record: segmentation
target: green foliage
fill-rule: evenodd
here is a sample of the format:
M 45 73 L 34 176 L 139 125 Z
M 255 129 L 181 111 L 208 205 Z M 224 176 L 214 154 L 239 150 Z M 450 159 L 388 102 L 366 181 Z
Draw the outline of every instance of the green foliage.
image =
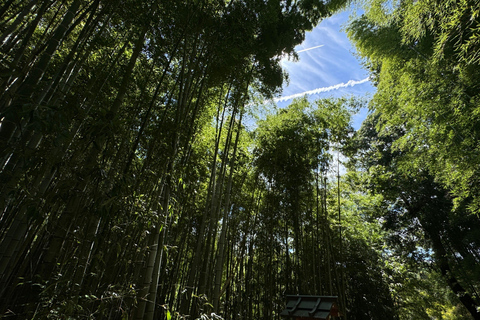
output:
M 471 1 L 447 1 L 444 8 L 434 1 L 372 2 L 365 16 L 351 24 L 350 32 L 372 72 L 379 89 L 371 107 L 379 110 L 351 140 L 350 116 L 363 102 L 351 99 L 296 100 L 287 108 L 265 117 L 253 133 L 246 130 L 243 117 L 256 112 L 248 105 L 254 97 L 278 94 L 285 76 L 279 62 L 283 55 L 294 55 L 294 47 L 303 41 L 305 32 L 347 3 L 343 0 L 259 1 L 209 1 L 7 0 L 0 7 L 0 277 L 0 314 L 27 318 L 88 319 L 278 319 L 285 293 L 339 295 L 339 305 L 351 319 L 414 318 L 416 307 L 423 310 L 418 317 L 463 317 L 464 312 L 444 289 L 454 275 L 460 284 L 478 287 L 478 222 L 472 213 L 478 212 L 477 160 L 478 116 L 478 4 Z M 339 152 L 357 156 L 356 171 L 334 178 L 340 165 Z M 441 234 L 440 246 L 433 235 Z M 462 297 L 475 291 L 467 288 Z M 438 274 L 430 269 L 436 263 Z
M 31 1 L 7 0 L 0 6 L 0 92 L 0 256 L 0 314 L 10 309 L 17 313 L 46 315 L 51 310 L 65 317 L 138 318 L 152 319 L 158 311 L 156 300 L 165 297 L 175 310 L 198 315 L 195 304 L 187 302 L 174 280 L 182 279 L 182 286 L 195 287 L 199 295 L 221 290 L 223 261 L 217 266 L 211 261 L 224 256 L 231 264 L 231 239 L 235 234 L 227 220 L 237 223 L 246 238 L 253 210 L 252 197 L 242 191 L 245 183 L 255 192 L 248 141 L 242 122 L 252 86 L 268 97 L 280 90 L 284 76 L 280 64 L 280 56 L 293 53 L 293 48 L 303 40 L 305 32 L 347 1 L 331 1 L 327 6 L 321 1 L 161 1 L 103 0 Z M 213 289 L 202 275 L 213 271 L 219 274 Z M 49 284 L 43 291 L 35 283 Z M 221 228 L 225 230 L 223 237 L 216 237 Z M 159 280 L 162 273 L 173 277 Z M 198 262 L 193 267 L 187 263 L 193 259 Z M 178 270 L 169 263 L 182 265 Z M 212 299 L 218 302 L 220 291 Z M 201 250 L 196 250 L 196 243 L 201 243 Z M 101 298 L 108 290 L 112 295 Z
M 457 206 L 467 206 L 472 213 L 477 213 L 477 170 L 475 164 L 479 162 L 478 155 L 478 88 L 479 70 L 477 57 L 478 50 L 476 42 L 478 27 L 475 18 L 479 11 L 478 3 L 464 1 L 458 2 L 448 1 L 441 5 L 434 1 L 407 1 L 396 5 L 386 15 L 389 19 L 383 19 L 368 10 L 366 14 L 351 23 L 348 29 L 350 36 L 373 73 L 374 80 L 378 83 L 378 91 L 372 103 L 372 108 L 381 112 L 382 120 L 379 124 L 386 133 L 391 126 L 403 126 L 407 132 L 394 143 L 399 150 L 404 150 L 411 146 L 416 146 L 409 151 L 417 167 L 425 166 L 453 195 Z
M 260 214 L 260 228 L 258 236 L 258 246 L 265 242 L 269 244 L 269 248 L 262 249 L 261 258 L 269 262 L 265 265 L 259 262 L 256 266 L 257 270 L 276 268 L 274 261 L 285 261 L 279 271 L 279 280 L 270 280 L 268 276 L 261 285 L 268 286 L 269 281 L 283 281 L 288 293 L 339 295 L 341 308 L 352 319 L 379 319 L 390 318 L 398 313 L 392 299 L 389 279 L 385 276 L 390 270 L 384 266 L 385 234 L 379 222 L 383 196 L 366 193 L 361 180 L 366 177 L 360 173 L 351 172 L 338 181 L 332 175 L 337 169 L 339 159 L 333 156 L 332 145 L 346 150 L 351 132 L 349 126 L 350 114 L 360 106 L 360 101 L 343 99 L 323 99 L 311 104 L 303 98 L 293 102 L 289 107 L 269 116 L 260 123 L 255 133 L 257 168 L 264 180 L 266 190 Z
M 350 23 L 348 32 L 370 70 L 378 89 L 371 104 L 372 115 L 367 120 L 359 134 L 363 170 L 369 170 L 368 186 L 374 192 L 381 193 L 385 198 L 384 226 L 393 231 L 390 238 L 399 255 L 405 259 L 413 258 L 417 265 L 425 259 L 432 260 L 450 288 L 474 317 L 478 317 L 477 281 L 471 270 L 478 270 L 477 242 L 470 239 L 478 233 L 478 165 L 479 161 L 478 134 L 478 87 L 480 71 L 478 56 L 478 23 L 479 3 L 474 1 L 404 1 L 398 2 L 366 1 L 366 13 Z M 423 256 L 429 247 L 435 253 L 433 257 Z M 437 317 L 447 309 L 435 312 Z
M 422 317 L 428 319 L 432 313 L 441 314 L 444 310 L 441 305 L 452 305 L 451 297 L 446 298 L 445 284 L 458 295 L 462 296 L 461 300 L 472 314 L 475 304 L 470 295 L 474 294 L 478 283 L 469 270 L 478 270 L 478 262 L 474 252 L 477 245 L 470 240 L 472 235 L 477 233 L 476 218 L 454 208 L 453 203 L 446 190 L 434 180 L 424 168 L 419 167 L 423 162 L 411 158 L 410 149 L 397 150 L 394 143 L 407 133 L 403 127 L 390 127 L 388 133 L 384 130 L 378 133 L 376 124 L 383 119 L 378 113 L 370 114 L 356 135 L 358 149 L 351 165 L 361 170 L 365 185 L 371 192 L 382 196 L 382 204 L 379 208 L 379 217 L 386 232 L 385 239 L 388 245 L 387 260 L 392 267 L 391 279 L 393 288 L 398 296 L 398 308 L 400 316 L 408 318 L 408 314 L 418 313 L 413 305 L 424 305 L 425 312 Z M 432 291 L 429 286 L 441 287 L 437 290 L 443 293 L 439 296 L 424 293 Z M 444 301 L 437 306 L 432 301 Z M 417 278 L 416 274 L 420 274 L 421 278 Z M 444 278 L 439 278 L 438 273 Z M 431 268 L 435 270 L 433 274 Z

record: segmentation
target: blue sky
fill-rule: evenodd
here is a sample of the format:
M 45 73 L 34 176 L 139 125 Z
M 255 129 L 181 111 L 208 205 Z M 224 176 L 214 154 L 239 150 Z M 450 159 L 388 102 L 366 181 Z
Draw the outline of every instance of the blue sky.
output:
M 348 20 L 351 11 L 344 11 L 324 20 L 314 29 L 306 34 L 305 42 L 295 48 L 299 56 L 299 61 L 295 62 L 286 59 L 282 60 L 282 65 L 289 75 L 289 84 L 284 86 L 282 95 L 276 99 L 278 107 L 285 107 L 291 102 L 294 96 L 307 94 L 309 100 L 315 100 L 320 98 L 356 95 L 361 96 L 374 93 L 375 89 L 368 80 L 368 72 L 362 68 L 359 58 L 355 56 L 355 50 L 342 29 Z M 363 110 L 353 118 L 353 126 L 358 129 L 366 114 L 367 110 Z

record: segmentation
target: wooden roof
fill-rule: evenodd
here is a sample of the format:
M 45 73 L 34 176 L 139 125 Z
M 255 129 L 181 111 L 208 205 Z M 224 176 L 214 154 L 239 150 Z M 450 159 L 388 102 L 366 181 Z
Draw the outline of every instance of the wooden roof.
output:
M 336 296 L 319 296 L 297 295 L 286 295 L 287 303 L 286 308 L 281 312 L 281 316 L 289 318 L 300 319 L 304 320 L 307 319 L 311 320 L 318 319 L 329 320 L 332 316 L 337 317 L 339 314 L 336 304 L 338 297 Z

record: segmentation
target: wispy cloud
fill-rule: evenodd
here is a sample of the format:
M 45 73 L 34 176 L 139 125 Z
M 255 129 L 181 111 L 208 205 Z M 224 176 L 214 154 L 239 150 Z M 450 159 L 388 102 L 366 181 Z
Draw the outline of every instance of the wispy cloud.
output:
M 311 50 L 325 46 L 323 45 L 319 45 L 317 46 L 316 46 L 304 49 L 297 51 L 297 53 L 299 53 Z
M 319 88 L 312 90 L 299 93 L 274 99 L 275 102 L 281 102 L 289 100 L 296 98 L 302 97 L 306 95 L 312 95 L 339 89 L 342 88 L 348 87 L 352 87 L 356 85 L 362 84 L 369 81 L 369 77 L 366 78 L 358 81 L 354 80 L 350 80 L 346 83 L 340 83 L 332 86 Z

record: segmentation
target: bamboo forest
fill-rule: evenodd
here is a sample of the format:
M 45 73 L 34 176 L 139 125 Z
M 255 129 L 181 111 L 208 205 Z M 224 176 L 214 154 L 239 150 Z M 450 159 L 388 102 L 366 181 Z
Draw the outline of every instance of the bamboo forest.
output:
M 471 0 L 0 0 L 0 319 L 202 319 L 241 320 L 320 319 L 365 320 L 480 319 L 480 1 Z M 279 96 L 288 76 L 282 66 L 282 57 L 300 58 L 294 49 L 319 22 L 353 6 L 355 10 L 344 29 L 375 90 L 373 95 L 292 99 L 287 107 L 276 107 L 272 99 Z M 288 295 L 334 297 L 337 314 L 297 317 L 287 305 Z M 354 129 L 351 119 L 361 110 L 369 110 L 360 128 Z

